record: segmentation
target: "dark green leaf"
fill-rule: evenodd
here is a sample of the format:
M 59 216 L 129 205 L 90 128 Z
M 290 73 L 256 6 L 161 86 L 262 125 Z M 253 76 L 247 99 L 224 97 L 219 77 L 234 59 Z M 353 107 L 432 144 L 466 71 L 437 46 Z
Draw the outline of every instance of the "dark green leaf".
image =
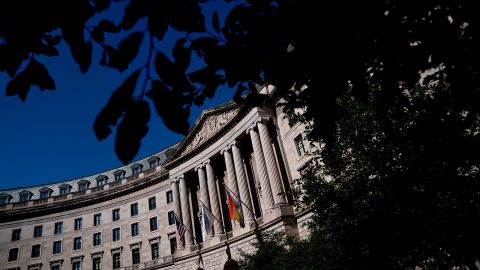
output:
M 138 21 L 139 20 L 144 17 L 147 16 L 148 12 L 148 2 L 145 0 L 133 0 L 128 3 L 128 4 L 125 9 L 125 13 L 121 23 L 122 28 L 126 30 L 130 30 Z
M 115 149 L 117 156 L 124 164 L 128 164 L 135 156 L 140 148 L 141 140 L 148 132 L 148 127 L 147 125 L 150 119 L 150 111 L 148 103 L 143 100 L 135 100 L 128 108 L 122 120 L 117 129 L 115 141 Z
M 190 66 L 191 49 L 184 46 L 185 42 L 186 42 L 186 38 L 181 38 L 177 40 L 173 49 L 173 56 L 177 64 L 181 69 L 185 70 Z
M 110 126 L 115 126 L 117 123 L 117 121 L 128 108 L 133 101 L 133 95 L 136 86 L 137 80 L 142 70 L 137 70 L 128 77 L 112 94 L 108 102 L 102 110 L 98 115 L 95 121 L 94 126 L 94 130 L 98 140 L 102 140 L 106 138 L 111 132 Z
M 166 87 L 163 83 L 156 80 L 152 82 L 152 88 L 147 93 L 148 97 L 153 100 L 156 110 L 158 114 L 162 119 L 167 127 L 173 131 L 183 134 L 187 133 L 189 128 L 188 121 L 190 110 L 188 106 L 185 106 L 184 97 L 182 94 L 177 91 L 172 91 Z
M 215 31 L 215 32 L 220 33 L 219 19 L 217 11 L 214 11 L 212 17 L 212 24 Z

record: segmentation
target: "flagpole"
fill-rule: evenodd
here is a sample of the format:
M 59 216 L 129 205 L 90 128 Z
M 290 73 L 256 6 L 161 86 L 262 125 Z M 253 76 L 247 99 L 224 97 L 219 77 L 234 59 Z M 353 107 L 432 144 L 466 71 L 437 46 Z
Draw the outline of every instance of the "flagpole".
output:
M 223 230 L 226 236 L 226 245 L 228 252 L 228 254 L 230 254 L 230 248 L 228 243 L 229 239 L 228 236 L 228 232 L 226 230 L 225 226 L 224 226 L 222 221 L 221 221 L 212 213 L 211 213 L 214 218 L 219 222 L 222 227 Z M 206 208 L 210 211 L 206 205 L 199 199 L 197 198 L 198 201 Z M 227 255 L 230 257 L 232 255 Z M 203 215 L 203 213 L 201 214 Z M 201 217 L 203 218 L 205 217 Z

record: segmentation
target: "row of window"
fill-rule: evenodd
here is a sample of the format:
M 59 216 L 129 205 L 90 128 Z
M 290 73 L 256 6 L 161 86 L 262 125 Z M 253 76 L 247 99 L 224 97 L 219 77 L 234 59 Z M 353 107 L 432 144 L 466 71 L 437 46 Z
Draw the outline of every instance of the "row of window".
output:
M 30 200 L 33 195 L 30 191 L 25 190 L 19 193 L 19 202 L 26 202 Z M 41 189 L 40 190 L 40 199 L 45 199 L 50 197 L 54 190 L 46 187 Z M 59 186 L 59 195 L 65 195 L 70 193 L 72 186 L 68 184 L 63 184 Z M 83 191 L 89 189 L 90 182 L 86 180 L 82 180 L 78 182 L 78 191 Z M 108 181 L 108 177 L 104 175 L 101 175 L 96 178 L 97 186 L 101 186 L 107 184 Z M 143 166 L 140 164 L 135 164 L 131 167 L 132 171 L 132 175 L 138 175 L 142 170 Z M 11 195 L 7 194 L 3 194 L 0 198 L 0 205 L 8 204 L 11 199 Z M 114 171 L 115 181 L 122 180 L 125 175 L 125 171 L 121 170 Z M 148 160 L 151 169 L 159 165 L 159 159 L 155 157 Z
M 56 222 L 54 225 L 54 235 L 63 233 L 63 222 Z M 21 229 L 13 229 L 12 234 L 11 240 L 16 241 L 21 239 Z M 76 231 L 82 229 L 83 222 L 83 218 L 76 218 L 74 221 L 74 230 Z M 43 230 L 42 224 L 34 227 L 34 238 L 41 237 Z M 138 215 L 138 203 L 134 203 L 130 205 L 130 213 L 132 217 Z M 112 221 L 118 221 L 120 218 L 120 209 L 118 208 L 112 210 Z M 94 226 L 99 226 L 101 223 L 101 213 L 97 213 L 99 214 L 94 214 L 93 223 Z M 157 198 L 153 197 L 148 199 L 149 205 L 149 210 L 153 210 L 156 209 L 156 199 Z M 174 219 L 173 211 L 168 213 L 168 217 L 169 225 L 173 225 Z M 172 191 L 167 191 L 167 203 L 173 202 Z
M 58 240 L 53 242 L 52 255 L 62 254 L 62 240 Z M 78 236 L 73 238 L 73 251 L 82 250 L 82 237 Z M 32 245 L 31 254 L 31 258 L 36 258 L 40 257 L 41 244 L 36 244 Z M 102 232 L 97 232 L 93 234 L 93 245 L 94 247 L 102 245 Z M 10 262 L 18 260 L 18 254 L 19 248 L 12 248 L 9 252 L 8 261 Z M 112 242 L 117 242 L 121 240 L 120 228 L 112 228 Z M 149 219 L 150 231 L 154 231 L 158 230 L 158 222 L 157 217 L 152 217 Z M 134 237 L 140 234 L 139 224 L 134 222 L 131 226 L 131 236 Z

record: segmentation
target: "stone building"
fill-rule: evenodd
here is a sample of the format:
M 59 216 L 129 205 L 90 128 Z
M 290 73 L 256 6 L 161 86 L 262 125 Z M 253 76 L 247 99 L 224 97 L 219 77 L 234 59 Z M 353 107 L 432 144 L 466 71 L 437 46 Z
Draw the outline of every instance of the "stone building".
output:
M 302 212 L 294 208 L 285 193 L 309 161 L 302 135 L 304 127 L 299 124 L 291 126 L 279 107 L 274 106 L 273 95 L 263 88 L 264 105 L 260 107 L 249 107 L 228 103 L 204 111 L 189 132 L 184 140 L 151 156 L 129 165 L 95 175 L 72 180 L 31 187 L 0 190 L 0 270 L 13 269 L 31 270 L 36 269 L 198 269 L 222 269 L 227 259 L 226 250 L 227 240 L 234 259 L 239 259 L 240 251 L 247 252 L 252 251 L 254 238 L 253 229 L 256 223 L 261 230 L 276 230 L 303 237 L 309 233 L 305 225 L 311 215 L 308 211 Z M 242 203 L 241 211 L 245 226 L 229 219 L 226 190 L 238 196 Z M 213 223 L 213 229 L 203 235 L 200 222 L 202 203 L 206 206 L 216 218 Z M 183 246 L 177 233 L 176 216 L 186 227 Z

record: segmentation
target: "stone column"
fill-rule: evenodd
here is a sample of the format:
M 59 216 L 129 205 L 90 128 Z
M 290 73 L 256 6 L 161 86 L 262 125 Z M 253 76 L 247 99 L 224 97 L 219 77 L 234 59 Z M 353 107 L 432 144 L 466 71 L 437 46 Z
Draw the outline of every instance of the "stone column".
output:
M 183 223 L 187 228 L 185 235 L 186 246 L 192 246 L 193 244 L 193 230 L 190 212 L 190 206 L 188 192 L 185 179 L 183 177 L 179 177 L 180 185 L 181 201 L 183 202 L 181 203 L 182 209 L 182 219 Z
M 271 185 L 275 203 L 276 207 L 280 206 L 287 205 L 281 180 L 279 171 L 277 165 L 275 156 L 267 126 L 260 120 L 257 125 L 259 131 L 262 148 L 265 159 L 267 170 Z
M 248 223 L 253 220 L 252 206 L 250 198 L 250 194 L 248 189 L 248 185 L 246 175 L 244 168 L 243 161 L 240 151 L 235 142 L 232 145 L 232 150 L 235 170 L 237 178 L 240 191 L 240 197 L 242 206 L 242 210 L 244 217 L 244 223 Z
M 267 212 L 274 208 L 274 201 L 269 181 L 268 176 L 267 168 L 265 162 L 264 155 L 258 133 L 253 128 L 253 126 L 246 130 L 250 135 L 254 153 L 255 157 L 255 161 L 260 183 L 261 184 L 262 200 L 265 205 L 263 205 L 264 212 Z
M 225 155 L 224 156 L 226 167 L 228 181 L 227 185 L 229 189 L 238 195 L 239 191 L 236 177 L 235 172 L 234 165 L 231 153 L 229 152 L 229 148 L 222 150 L 221 154 Z
M 220 207 L 217 190 L 216 187 L 216 181 L 214 171 L 212 165 L 211 166 L 210 161 L 209 159 L 206 163 L 206 168 L 208 183 L 210 198 L 211 207 L 210 209 L 212 213 L 215 217 L 214 224 L 214 230 L 216 235 L 220 235 L 223 231 L 223 226 L 220 222 L 221 217 L 222 218 L 221 214 Z
M 203 164 L 199 166 L 196 169 L 198 173 L 200 190 L 201 194 L 201 198 L 200 199 L 202 203 L 203 203 L 210 209 L 209 189 L 208 188 L 207 181 L 205 175 L 205 171 L 203 167 Z
M 181 204 L 180 200 L 179 187 L 179 182 L 178 178 L 176 179 L 171 180 L 172 191 L 174 207 L 174 213 L 180 218 L 182 218 Z

